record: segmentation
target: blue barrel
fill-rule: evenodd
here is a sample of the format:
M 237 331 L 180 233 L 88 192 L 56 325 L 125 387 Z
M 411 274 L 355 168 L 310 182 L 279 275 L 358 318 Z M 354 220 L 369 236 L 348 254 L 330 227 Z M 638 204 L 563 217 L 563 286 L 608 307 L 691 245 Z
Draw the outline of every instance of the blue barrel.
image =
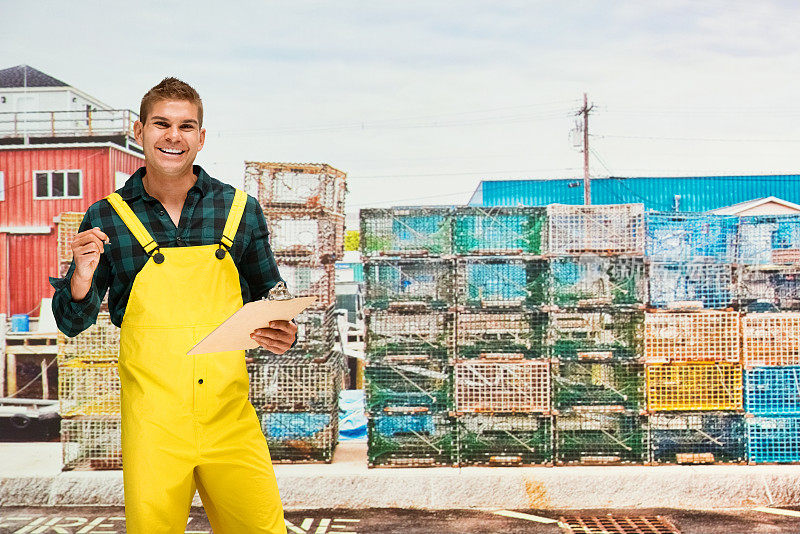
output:
M 11 318 L 11 332 L 29 332 L 29 315 L 25 314 L 14 314 Z

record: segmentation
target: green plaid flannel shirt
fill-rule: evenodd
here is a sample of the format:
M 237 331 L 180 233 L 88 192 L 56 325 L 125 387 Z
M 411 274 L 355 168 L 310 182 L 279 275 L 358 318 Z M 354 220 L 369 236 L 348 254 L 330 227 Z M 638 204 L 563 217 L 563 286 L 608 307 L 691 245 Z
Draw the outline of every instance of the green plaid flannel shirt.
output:
M 52 306 L 58 327 L 67 336 L 74 337 L 96 322 L 102 299 L 108 289 L 108 305 L 112 323 L 120 327 L 135 277 L 148 260 L 148 256 L 108 202 L 103 199 L 89 206 L 78 231 L 98 227 L 110 237 L 94 275 L 91 289 L 83 300 L 73 302 L 70 287 L 70 280 L 75 268 L 74 260 L 63 278 L 50 278 L 50 283 L 55 289 Z M 161 247 L 169 247 L 206 245 L 219 243 L 236 189 L 210 176 L 196 164 L 193 169 L 198 181 L 188 192 L 177 229 L 161 203 L 147 193 L 142 182 L 145 166 L 136 171 L 118 192 Z M 281 278 L 269 244 L 267 226 L 262 210 L 255 198 L 248 196 L 245 210 L 230 252 L 240 276 L 240 284 L 244 303 L 263 298 Z M 200 283 L 197 291 L 203 290 Z

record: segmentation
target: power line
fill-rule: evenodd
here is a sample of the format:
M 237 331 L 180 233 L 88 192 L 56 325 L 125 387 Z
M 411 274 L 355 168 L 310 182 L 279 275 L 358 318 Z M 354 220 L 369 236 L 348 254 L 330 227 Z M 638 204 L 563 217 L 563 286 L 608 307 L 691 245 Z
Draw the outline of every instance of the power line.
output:
M 725 138 L 703 137 L 678 137 L 656 136 L 639 136 L 627 135 L 605 134 L 591 134 L 591 137 L 600 139 L 607 138 L 629 139 L 648 140 L 692 141 L 732 142 L 757 142 L 780 143 L 800 143 L 800 139 L 763 139 L 751 138 L 747 139 L 741 138 Z

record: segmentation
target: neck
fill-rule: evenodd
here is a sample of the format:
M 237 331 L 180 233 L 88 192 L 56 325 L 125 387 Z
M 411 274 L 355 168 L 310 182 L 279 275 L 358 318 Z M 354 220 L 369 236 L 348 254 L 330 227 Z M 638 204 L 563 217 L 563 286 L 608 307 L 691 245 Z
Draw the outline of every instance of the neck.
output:
M 146 173 L 142 179 L 144 187 L 148 194 L 160 201 L 164 206 L 183 205 L 189 190 L 196 182 L 197 178 L 193 173 L 191 167 L 187 173 L 179 175 L 167 175 L 158 173 L 146 165 Z

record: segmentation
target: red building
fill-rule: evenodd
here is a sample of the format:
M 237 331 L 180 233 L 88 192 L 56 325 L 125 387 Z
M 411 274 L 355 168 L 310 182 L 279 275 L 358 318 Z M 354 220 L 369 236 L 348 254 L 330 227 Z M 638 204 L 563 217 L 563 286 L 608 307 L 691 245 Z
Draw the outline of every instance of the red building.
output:
M 39 315 L 38 307 L 42 299 L 53 295 L 47 276 L 57 276 L 59 270 L 57 232 L 58 216 L 64 212 L 85 212 L 90 205 L 117 189 L 144 162 L 141 150 L 133 139 L 132 124 L 138 117 L 130 110 L 116 110 L 62 82 L 28 66 L 20 66 L 0 70 L 0 313 Z

